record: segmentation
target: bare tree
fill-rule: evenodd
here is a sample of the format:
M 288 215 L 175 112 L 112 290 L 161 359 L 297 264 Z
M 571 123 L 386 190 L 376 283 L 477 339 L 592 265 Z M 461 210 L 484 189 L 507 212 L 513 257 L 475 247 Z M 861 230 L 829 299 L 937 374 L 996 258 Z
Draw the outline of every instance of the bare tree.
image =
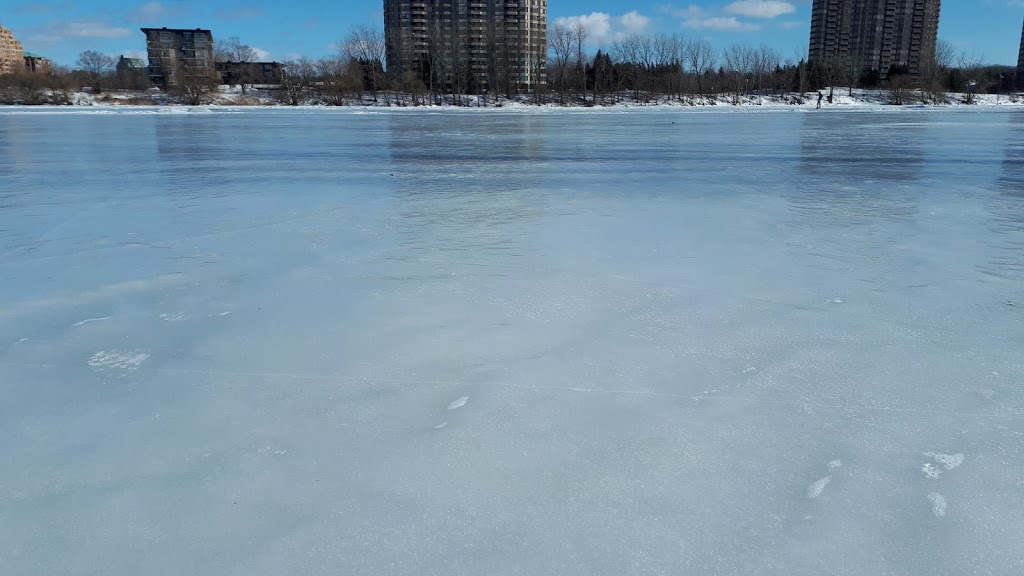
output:
M 344 106 L 346 102 L 359 94 L 362 89 L 362 77 L 359 63 L 353 60 L 347 60 L 340 56 L 320 58 L 314 65 L 318 82 L 318 94 L 321 101 L 326 104 L 336 106 Z
M 936 44 L 934 54 L 922 56 L 920 67 L 919 81 L 924 92 L 928 94 L 934 103 L 944 103 L 948 102 L 945 92 L 943 77 L 948 78 L 949 71 L 953 66 L 956 59 L 956 53 L 952 44 L 940 38 Z
M 821 79 L 825 82 L 828 88 L 827 100 L 829 104 L 833 103 L 835 85 L 841 77 L 844 68 L 843 59 L 837 56 L 833 56 L 825 59 L 818 64 L 818 69 L 821 75 Z
M 174 89 L 183 102 L 190 105 L 200 105 L 209 102 L 211 98 L 211 94 L 215 93 L 220 84 L 220 79 L 214 70 L 199 70 L 193 71 L 185 69 L 179 77 L 179 83 Z
M 727 76 L 727 80 L 731 84 L 733 93 L 733 104 L 739 104 L 741 95 L 748 87 L 750 78 L 756 65 L 757 50 L 747 44 L 735 43 L 727 47 L 723 52 L 724 70 Z
M 783 56 L 777 51 L 762 43 L 758 48 L 752 50 L 750 58 L 752 70 L 753 79 L 759 98 L 759 103 L 764 91 L 765 85 L 768 79 L 779 67 Z
M 940 70 L 952 68 L 956 60 L 956 54 L 954 46 L 949 41 L 940 38 L 936 42 L 935 53 L 933 61 Z
M 716 58 L 715 49 L 707 39 L 703 38 L 693 38 L 685 45 L 685 55 L 691 71 L 695 79 L 697 91 L 698 95 L 703 96 L 705 88 L 703 84 L 702 79 L 705 74 L 714 64 Z
M 614 39 L 611 48 L 611 53 L 615 61 L 618 71 L 617 78 L 619 82 L 616 88 L 617 92 L 621 90 L 623 82 L 630 85 L 633 91 L 634 99 L 638 99 L 639 82 L 638 62 L 639 58 L 638 35 L 629 35 Z
M 114 59 L 110 56 L 93 50 L 86 50 L 81 53 L 77 61 L 79 68 L 88 74 L 92 87 L 94 93 L 100 93 L 102 89 L 101 87 L 102 79 L 109 74 L 113 70 L 115 63 Z
M 794 50 L 794 56 L 797 75 L 797 85 L 798 91 L 801 96 L 801 103 L 803 94 L 807 93 L 808 85 L 808 48 L 805 46 L 800 46 Z
M 982 65 L 984 57 L 974 52 L 963 51 L 957 58 L 957 66 L 961 77 L 964 82 L 965 104 L 974 104 L 976 99 L 975 96 L 978 84 L 974 76 Z
M 223 63 L 229 79 L 237 81 L 242 93 L 244 95 L 255 80 L 256 74 L 252 64 L 258 57 L 256 50 L 250 46 L 245 44 L 235 35 L 224 41 L 218 41 L 214 48 L 215 62 Z
M 509 64 L 512 53 L 503 24 L 494 18 L 488 18 L 484 32 L 484 39 L 486 51 L 485 68 L 487 89 L 497 105 L 498 98 L 503 92 L 506 97 L 511 97 L 511 77 Z
M 257 51 L 250 46 L 245 44 L 236 36 L 232 36 L 226 40 L 217 42 L 214 49 L 215 60 L 219 62 L 234 62 L 243 63 L 252 62 L 257 59 Z
M 577 73 L 582 83 L 582 98 L 585 103 L 587 99 L 587 87 L 586 83 L 587 77 L 587 57 L 585 53 L 585 44 L 589 36 L 589 26 L 584 22 L 580 20 L 573 25 L 571 32 L 576 46 L 576 63 Z
M 564 105 L 566 94 L 570 85 L 570 65 L 575 51 L 573 30 L 569 27 L 561 25 L 555 25 L 548 33 L 549 66 L 548 67 L 549 77 L 552 81 L 553 86 L 559 97 L 559 104 Z
M 673 99 L 681 95 L 681 83 L 683 55 L 686 41 L 680 34 L 659 34 L 654 39 L 655 65 L 664 84 L 663 89 L 668 99 Z
M 862 64 L 860 58 L 853 54 L 847 54 L 836 58 L 836 62 L 838 77 L 846 86 L 848 90 L 848 96 L 852 97 L 854 88 L 858 82 L 861 72 Z
M 356 25 L 351 28 L 341 44 L 340 51 L 345 60 L 353 60 L 359 63 L 365 70 L 365 76 L 374 101 L 378 100 L 378 92 L 384 79 L 384 63 L 386 47 L 384 35 L 380 29 L 367 25 Z
M 72 96 L 74 89 L 74 83 L 71 70 L 61 66 L 55 66 L 52 75 L 52 99 L 54 104 L 71 104 Z
M 311 96 L 311 90 L 316 77 L 314 64 L 305 57 L 297 61 L 287 63 L 281 85 L 280 99 L 289 105 L 296 106 L 300 104 Z
M 894 105 L 902 105 L 907 103 L 913 97 L 914 91 L 914 77 L 910 74 L 910 70 L 908 66 L 891 66 L 885 82 L 885 86 L 889 95 L 889 102 Z

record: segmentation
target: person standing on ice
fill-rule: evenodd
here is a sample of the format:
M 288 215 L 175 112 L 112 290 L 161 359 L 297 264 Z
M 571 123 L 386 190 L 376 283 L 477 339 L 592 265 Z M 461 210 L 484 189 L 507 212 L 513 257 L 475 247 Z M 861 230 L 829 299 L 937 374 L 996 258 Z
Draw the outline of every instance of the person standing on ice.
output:
M 821 91 L 819 91 L 818 94 L 817 106 L 816 109 L 821 109 L 821 105 L 823 97 L 823 95 Z

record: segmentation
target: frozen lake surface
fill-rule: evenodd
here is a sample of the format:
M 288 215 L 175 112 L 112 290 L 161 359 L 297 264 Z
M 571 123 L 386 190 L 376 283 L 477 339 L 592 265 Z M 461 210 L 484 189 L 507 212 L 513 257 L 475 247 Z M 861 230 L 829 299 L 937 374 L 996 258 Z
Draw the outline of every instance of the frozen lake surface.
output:
M 9 574 L 684 575 L 800 575 L 1019 574 L 1024 572 L 1024 112 L 724 112 L 217 111 L 209 114 L 91 114 L 0 109 L 0 571 Z

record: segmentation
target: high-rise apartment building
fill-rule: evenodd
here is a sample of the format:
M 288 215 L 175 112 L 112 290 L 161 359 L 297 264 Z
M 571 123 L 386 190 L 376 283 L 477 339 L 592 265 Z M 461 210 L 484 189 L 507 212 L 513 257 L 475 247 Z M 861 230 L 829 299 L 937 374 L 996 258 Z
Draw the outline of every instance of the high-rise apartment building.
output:
M 546 0 L 384 0 L 385 30 L 387 65 L 390 72 L 413 71 L 429 86 L 446 90 L 459 90 L 471 93 L 528 91 L 546 82 Z
M 1017 81 L 1019 86 L 1024 90 L 1024 27 L 1022 27 L 1022 35 L 1020 49 L 1018 58 L 1017 69 Z
M 142 32 L 146 35 L 149 65 L 148 70 L 151 82 L 158 87 L 164 88 L 181 86 L 187 79 L 199 79 L 204 81 L 216 78 L 213 38 L 210 30 L 196 29 L 142 28 Z
M 0 74 L 9 74 L 21 71 L 25 66 L 23 51 L 21 43 L 14 37 L 11 31 L 0 26 Z
M 892 66 L 906 66 L 911 74 L 921 74 L 934 59 L 940 12 L 940 0 L 813 0 L 810 38 L 809 61 L 819 63 L 837 59 L 847 61 L 851 59 L 863 67 L 873 68 L 885 76 Z

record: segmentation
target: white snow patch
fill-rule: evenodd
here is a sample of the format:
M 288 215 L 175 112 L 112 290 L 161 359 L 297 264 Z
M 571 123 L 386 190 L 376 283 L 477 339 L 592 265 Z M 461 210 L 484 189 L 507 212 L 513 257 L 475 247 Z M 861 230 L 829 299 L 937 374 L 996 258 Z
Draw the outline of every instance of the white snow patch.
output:
M 455 410 L 464 406 L 465 406 L 468 401 L 468 396 L 464 396 L 452 402 L 448 405 L 447 410 Z
M 952 470 L 962 465 L 965 460 L 965 456 L 961 453 L 953 454 L 943 454 L 931 452 L 924 452 L 924 456 L 933 460 L 937 464 L 942 468 L 931 463 L 924 463 L 921 470 L 927 478 L 936 479 L 940 478 L 943 472 Z
M 951 455 L 949 454 L 939 454 L 931 452 L 925 452 L 924 456 L 931 458 L 944 467 L 947 471 L 952 470 L 962 465 L 966 457 L 961 453 Z
M 937 517 L 942 517 L 946 515 L 947 505 L 946 499 L 940 494 L 936 492 L 933 492 L 928 495 L 928 498 L 931 502 L 933 506 L 932 510 L 934 515 Z
M 96 352 L 88 361 L 88 365 L 94 368 L 101 369 L 112 369 L 133 370 L 138 368 L 151 355 L 140 350 L 125 351 L 117 350 Z
M 937 468 L 930 463 L 925 463 L 922 467 L 921 471 L 923 472 L 926 477 L 934 479 L 941 477 L 942 472 Z
M 828 468 L 831 469 L 835 469 L 841 467 L 843 463 L 840 459 L 835 459 L 837 460 L 833 460 L 828 463 Z
M 827 476 L 811 484 L 807 489 L 807 497 L 810 499 L 814 499 L 820 496 L 823 492 L 825 488 L 831 481 L 831 476 Z

